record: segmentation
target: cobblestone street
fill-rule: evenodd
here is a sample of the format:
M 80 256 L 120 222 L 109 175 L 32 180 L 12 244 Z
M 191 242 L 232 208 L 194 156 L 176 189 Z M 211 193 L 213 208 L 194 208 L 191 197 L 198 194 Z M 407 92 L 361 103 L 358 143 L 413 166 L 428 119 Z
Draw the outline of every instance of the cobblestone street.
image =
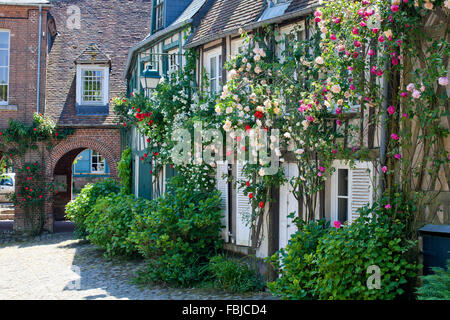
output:
M 156 299 L 249 299 L 273 299 L 270 295 L 265 293 L 246 295 L 237 295 L 206 289 L 179 289 L 156 287 L 140 288 L 130 282 L 136 270 L 142 265 L 142 261 L 106 261 L 103 257 L 102 252 L 86 241 L 75 240 L 71 233 L 60 233 L 58 234 L 48 234 L 30 239 L 20 239 L 13 241 L 0 240 L 0 300 L 9 299 L 123 299 L 151 300 Z

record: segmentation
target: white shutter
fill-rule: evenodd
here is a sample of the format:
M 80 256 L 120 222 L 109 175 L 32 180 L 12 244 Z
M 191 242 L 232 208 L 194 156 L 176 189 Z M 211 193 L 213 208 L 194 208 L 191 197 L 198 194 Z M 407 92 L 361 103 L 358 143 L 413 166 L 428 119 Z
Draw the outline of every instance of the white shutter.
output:
M 251 230 L 250 225 L 248 222 L 251 215 L 251 205 L 249 199 L 249 197 L 244 195 L 243 190 L 236 187 L 236 206 L 237 210 L 236 223 L 236 244 L 244 246 L 250 246 L 250 234 Z M 239 185 L 239 182 L 245 179 L 242 174 L 242 172 L 244 165 L 238 163 L 236 166 L 237 168 L 236 180 Z
M 290 179 L 298 175 L 298 169 L 296 163 L 286 163 L 282 165 L 284 170 L 285 175 L 288 181 L 280 187 L 279 214 L 279 248 L 285 248 L 292 235 L 297 231 L 297 226 L 293 223 L 293 219 L 288 217 L 289 213 L 296 212 L 298 216 L 298 204 L 297 200 L 293 194 L 293 190 L 291 184 L 289 183 Z
M 223 163 L 217 163 L 217 178 L 216 176 L 217 184 L 217 188 L 221 193 L 221 207 L 224 211 L 223 212 L 222 225 L 226 227 L 222 231 L 222 236 L 225 241 L 229 240 L 228 239 L 228 231 L 229 227 L 228 220 L 228 183 L 227 178 L 223 176 L 228 174 L 228 163 L 227 162 Z
M 358 209 L 363 207 L 368 204 L 372 205 L 373 195 L 373 188 L 372 184 L 373 170 L 372 171 L 373 165 L 369 162 L 357 162 L 356 167 L 350 170 L 350 212 L 349 217 L 350 222 L 352 222 L 359 217 Z

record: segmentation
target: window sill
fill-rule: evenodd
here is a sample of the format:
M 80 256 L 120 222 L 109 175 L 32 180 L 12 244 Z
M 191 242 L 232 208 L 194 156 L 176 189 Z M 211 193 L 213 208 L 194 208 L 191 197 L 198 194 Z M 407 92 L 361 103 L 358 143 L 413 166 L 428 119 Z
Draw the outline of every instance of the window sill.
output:
M 17 105 L 0 105 L 0 110 L 13 111 L 17 111 L 18 109 Z
M 104 116 L 109 115 L 109 104 L 105 105 L 90 105 L 92 106 L 86 105 L 82 105 L 76 104 L 76 114 L 81 116 L 86 115 L 92 116 L 93 115 L 100 115 Z

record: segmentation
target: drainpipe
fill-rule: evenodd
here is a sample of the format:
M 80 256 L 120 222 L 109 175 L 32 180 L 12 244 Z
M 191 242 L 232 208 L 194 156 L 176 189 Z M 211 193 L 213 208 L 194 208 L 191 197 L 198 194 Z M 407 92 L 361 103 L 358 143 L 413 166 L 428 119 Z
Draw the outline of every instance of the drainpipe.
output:
M 38 44 L 38 59 L 37 80 L 37 113 L 39 113 L 40 109 L 40 86 L 41 66 L 41 52 L 42 32 L 42 5 L 39 5 L 39 23 Z

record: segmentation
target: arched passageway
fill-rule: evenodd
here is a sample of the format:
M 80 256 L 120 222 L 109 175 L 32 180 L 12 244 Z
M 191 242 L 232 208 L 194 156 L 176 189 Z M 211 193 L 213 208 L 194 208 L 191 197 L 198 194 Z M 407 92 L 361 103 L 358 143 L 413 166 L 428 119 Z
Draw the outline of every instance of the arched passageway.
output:
M 48 181 L 52 182 L 57 190 L 48 204 L 46 208 L 46 212 L 50 219 L 52 224 L 65 220 L 65 206 L 72 200 L 73 194 L 73 174 L 74 162 L 85 150 L 90 150 L 91 154 L 101 156 L 108 165 L 108 175 L 101 175 L 102 179 L 108 177 L 117 178 L 117 163 L 120 159 L 120 152 L 114 152 L 108 149 L 106 145 L 95 139 L 83 138 L 81 139 L 69 139 L 57 145 L 52 151 L 46 166 L 46 173 Z

